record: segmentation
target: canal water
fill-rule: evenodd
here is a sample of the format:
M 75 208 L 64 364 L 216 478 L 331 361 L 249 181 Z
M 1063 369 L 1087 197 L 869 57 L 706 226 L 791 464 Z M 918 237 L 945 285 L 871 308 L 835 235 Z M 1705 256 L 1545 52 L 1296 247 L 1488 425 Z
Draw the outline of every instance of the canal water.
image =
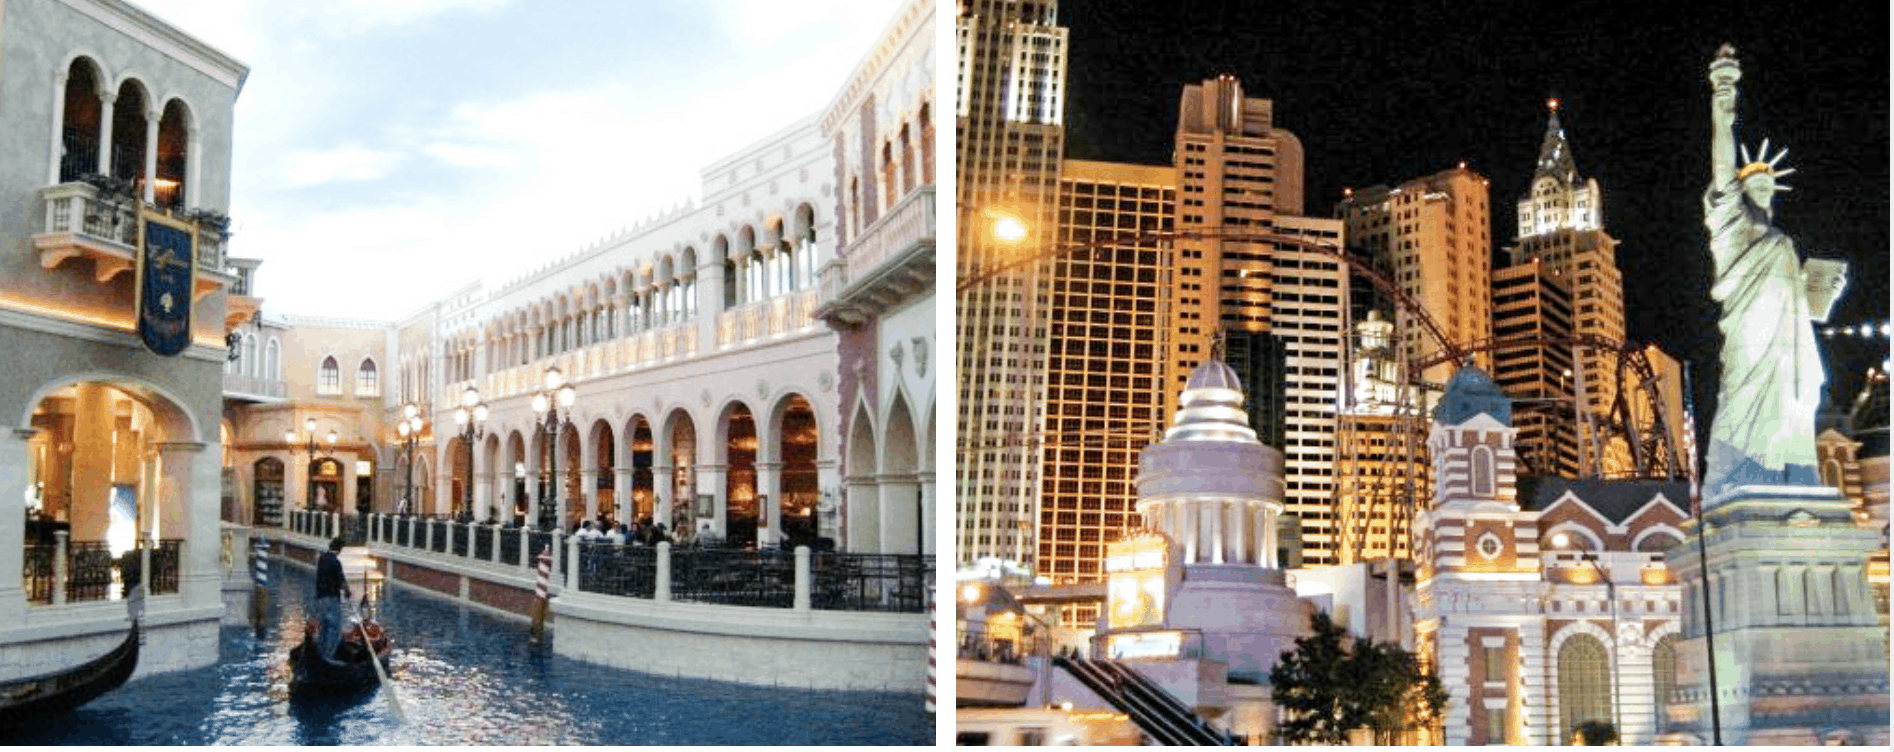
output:
M 381 594 L 380 615 L 395 640 L 392 680 L 408 722 L 398 724 L 381 688 L 344 700 L 314 701 L 289 697 L 287 651 L 299 641 L 314 577 L 309 571 L 272 564 L 275 589 L 268 627 L 260 639 L 249 627 L 224 627 L 218 665 L 139 678 L 69 713 L 47 718 L 44 727 L 0 735 L 0 744 L 125 745 L 183 744 L 188 745 L 662 745 L 765 744 L 932 745 L 935 733 L 921 695 L 763 687 L 648 674 L 593 665 L 554 655 L 549 645 L 530 645 L 524 622 L 501 619 L 395 586 Z

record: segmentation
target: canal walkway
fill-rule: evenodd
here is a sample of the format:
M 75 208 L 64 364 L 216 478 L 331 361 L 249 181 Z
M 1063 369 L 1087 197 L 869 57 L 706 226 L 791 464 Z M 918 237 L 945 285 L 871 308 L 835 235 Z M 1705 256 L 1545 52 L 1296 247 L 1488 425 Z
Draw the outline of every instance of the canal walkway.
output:
M 935 591 L 930 557 L 795 550 L 763 550 L 580 543 L 554 532 L 452 521 L 436 517 L 371 515 L 355 519 L 306 511 L 291 513 L 286 530 L 259 530 L 282 538 L 286 558 L 307 564 L 336 534 L 361 543 L 377 556 L 384 576 L 393 582 L 498 614 L 524 618 L 532 602 L 539 554 L 549 554 L 553 644 L 557 654 L 625 669 L 763 685 L 924 693 L 928 631 L 926 600 Z
M 299 637 L 313 578 L 305 568 L 278 561 L 269 566 L 275 593 L 261 637 L 243 625 L 220 630 L 220 660 L 212 667 L 144 676 L 41 727 L 0 737 L 0 742 L 19 745 L 328 745 L 351 744 L 430 745 L 602 745 L 693 744 L 908 745 L 933 743 L 933 727 L 918 695 L 906 693 L 844 692 L 743 685 L 626 670 L 565 658 L 546 645 L 530 645 L 525 623 L 400 587 L 381 591 L 377 606 L 396 643 L 392 673 L 408 722 L 398 725 L 378 689 L 345 701 L 309 702 L 289 699 L 286 654 Z

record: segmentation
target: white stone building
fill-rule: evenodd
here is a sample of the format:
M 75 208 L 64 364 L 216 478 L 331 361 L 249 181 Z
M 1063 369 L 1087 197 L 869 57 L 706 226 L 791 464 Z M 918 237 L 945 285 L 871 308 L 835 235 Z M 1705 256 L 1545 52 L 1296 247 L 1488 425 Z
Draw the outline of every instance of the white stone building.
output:
M 128 559 L 139 559 L 150 588 L 141 673 L 204 666 L 217 660 L 222 581 L 231 542 L 219 527 L 219 418 L 226 331 L 254 312 L 256 301 L 236 287 L 243 263 L 224 257 L 233 107 L 248 72 L 243 64 L 122 0 L 20 0 L 0 5 L 0 217 L 0 410 L 9 427 L 0 437 L 0 495 L 19 507 L 0 517 L 0 679 L 57 671 L 100 654 L 123 637 L 127 623 L 123 597 Z M 188 306 L 192 324 L 172 330 L 183 350 L 167 358 L 143 345 L 136 317 L 141 250 L 154 225 L 176 229 L 172 236 L 191 248 L 193 264 L 155 254 L 151 268 L 181 277 L 176 291 L 146 298 L 169 313 Z

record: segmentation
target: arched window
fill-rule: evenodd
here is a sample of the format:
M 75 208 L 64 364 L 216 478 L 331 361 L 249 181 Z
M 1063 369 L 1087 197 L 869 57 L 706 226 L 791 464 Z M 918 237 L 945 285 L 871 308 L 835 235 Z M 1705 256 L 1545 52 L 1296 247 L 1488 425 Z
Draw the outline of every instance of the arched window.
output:
M 372 359 L 364 359 L 358 369 L 356 392 L 356 396 L 379 396 L 379 381 L 377 368 Z
M 161 116 L 158 135 L 154 198 L 159 206 L 176 210 L 184 208 L 187 171 L 189 114 L 181 101 L 174 99 L 166 103 Z
M 1488 497 L 1494 495 L 1494 456 L 1492 450 L 1486 446 L 1475 446 L 1471 453 L 1471 471 L 1472 493 L 1477 496 Z
M 1839 489 L 1843 488 L 1843 469 L 1842 464 L 1839 460 L 1830 458 L 1821 464 L 1821 480 L 1824 485 Z
M 1607 651 L 1601 640 L 1589 634 L 1576 634 L 1567 639 L 1559 650 L 1557 663 L 1560 716 L 1560 741 L 1568 741 L 1579 724 L 1588 721 L 1611 722 Z
M 329 395 L 337 395 L 341 394 L 340 385 L 339 365 L 333 356 L 325 358 L 319 369 L 317 388 L 318 394 Z
M 59 165 L 59 183 L 77 181 L 80 175 L 102 173 L 99 165 L 102 106 L 100 74 L 88 58 L 78 58 L 73 61 L 67 72 L 60 134 L 61 142 L 61 153 Z
M 1676 633 L 1663 636 L 1652 649 L 1653 699 L 1653 709 L 1654 729 L 1661 734 L 1669 725 L 1669 704 L 1673 699 L 1676 688 L 1677 657 L 1675 643 Z
M 259 366 L 255 334 L 246 333 L 243 337 L 241 358 L 243 375 L 254 378 L 260 376 L 261 370 Z
M 278 339 L 273 337 L 268 340 L 265 349 L 264 360 L 265 376 L 266 380 L 275 381 L 281 379 L 281 347 Z

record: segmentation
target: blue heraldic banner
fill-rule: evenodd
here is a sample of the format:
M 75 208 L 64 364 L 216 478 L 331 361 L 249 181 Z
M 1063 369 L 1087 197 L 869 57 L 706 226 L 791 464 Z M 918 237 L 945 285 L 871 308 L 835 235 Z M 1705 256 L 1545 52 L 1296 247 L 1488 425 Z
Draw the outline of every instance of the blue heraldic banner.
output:
M 194 245 L 195 233 L 187 226 L 176 225 L 145 214 L 137 267 L 137 327 L 141 340 L 153 352 L 162 356 L 175 356 L 188 347 L 191 341 L 193 294 L 195 277 Z

